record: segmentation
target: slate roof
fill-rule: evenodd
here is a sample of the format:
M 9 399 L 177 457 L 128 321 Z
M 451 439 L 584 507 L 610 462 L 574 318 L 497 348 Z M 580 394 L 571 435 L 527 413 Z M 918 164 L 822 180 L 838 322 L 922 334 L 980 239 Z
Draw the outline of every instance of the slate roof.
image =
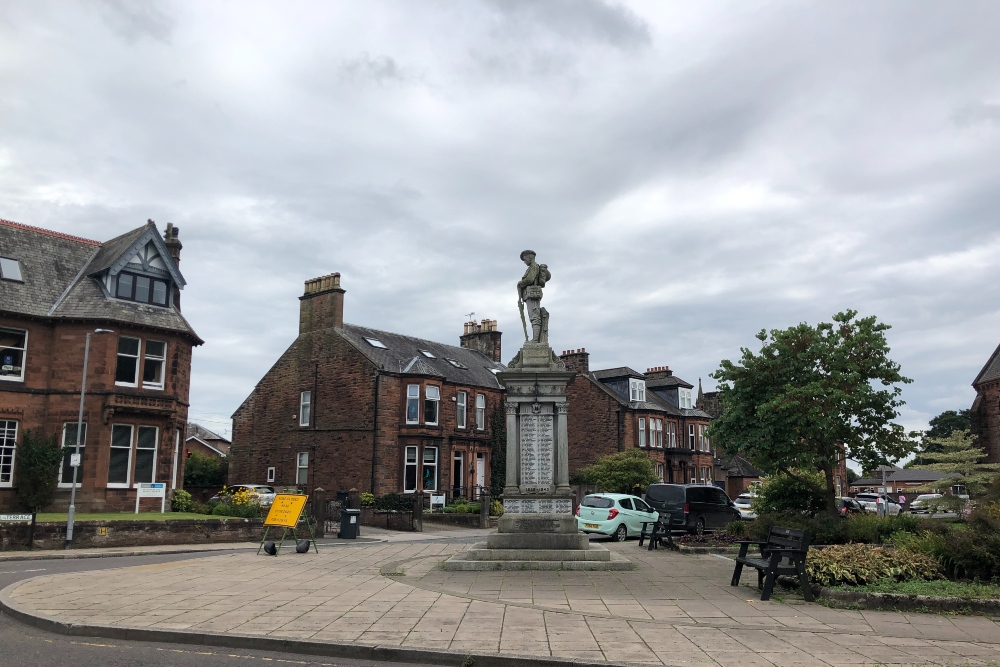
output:
M 507 368 L 479 351 L 346 323 L 343 328 L 334 330 L 342 336 L 380 368 L 387 371 L 401 373 L 416 373 L 441 377 L 453 384 L 476 386 L 495 389 L 502 387 L 492 370 L 506 372 Z M 377 339 L 385 345 L 386 349 L 375 347 L 366 341 L 365 337 Z M 427 358 L 420 350 L 425 350 L 433 354 L 435 358 Z M 455 367 L 448 359 L 456 361 L 466 368 Z
M 189 334 L 198 344 L 203 343 L 176 306 L 160 307 L 112 298 L 104 289 L 101 282 L 95 276 L 117 262 L 128 259 L 127 253 L 146 236 L 155 237 L 163 253 L 166 249 L 153 223 L 149 223 L 105 243 L 81 238 L 0 219 L 0 255 L 19 260 L 24 283 L 0 279 L 0 311 L 14 314 L 51 319 L 80 319 L 117 321 Z M 183 278 L 167 253 L 162 256 L 179 286 L 183 287 Z
M 930 482 L 937 481 L 946 477 L 954 476 L 954 473 L 946 473 L 938 471 L 915 469 L 901 469 L 893 471 L 886 470 L 886 482 L 890 483 L 901 482 Z M 879 486 L 883 483 L 880 475 L 879 477 L 861 478 L 854 481 L 850 486 Z
M 593 371 L 592 374 L 598 380 L 629 377 L 641 379 L 645 377 L 643 374 L 627 366 L 609 369 Z
M 189 422 L 186 427 L 186 438 L 192 437 L 196 437 L 202 440 L 220 440 L 227 443 L 230 442 L 229 439 L 214 432 L 194 422 Z
M 661 388 L 678 386 L 688 388 L 693 388 L 693 385 L 676 376 L 671 375 L 665 378 L 659 379 L 652 379 L 646 380 L 646 386 L 649 388 Z
M 988 382 L 993 380 L 1000 379 L 1000 346 L 998 346 L 989 359 L 974 381 L 973 386 Z
M 749 477 L 755 477 L 759 478 L 764 476 L 764 472 L 758 469 L 749 461 L 743 457 L 736 455 L 723 462 L 721 467 L 729 472 L 730 476 Z

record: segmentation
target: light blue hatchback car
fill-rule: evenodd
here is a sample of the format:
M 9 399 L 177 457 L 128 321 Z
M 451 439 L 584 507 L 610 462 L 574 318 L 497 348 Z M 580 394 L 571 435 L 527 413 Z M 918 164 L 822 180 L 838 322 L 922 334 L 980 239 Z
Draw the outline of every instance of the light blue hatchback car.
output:
M 576 512 L 578 528 L 583 532 L 611 536 L 618 541 L 623 541 L 630 536 L 638 536 L 642 528 L 642 523 L 656 521 L 659 514 L 640 497 L 624 494 L 600 493 L 585 496 Z

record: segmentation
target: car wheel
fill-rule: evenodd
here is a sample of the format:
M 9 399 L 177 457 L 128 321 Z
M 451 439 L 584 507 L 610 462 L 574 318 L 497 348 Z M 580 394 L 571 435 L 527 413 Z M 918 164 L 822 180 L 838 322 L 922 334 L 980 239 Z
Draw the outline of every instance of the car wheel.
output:
M 704 517 L 699 517 L 695 524 L 694 529 L 694 533 L 697 535 L 704 535 L 706 526 Z
M 627 539 L 627 528 L 625 524 L 620 524 L 613 535 L 613 539 L 616 541 L 623 542 Z

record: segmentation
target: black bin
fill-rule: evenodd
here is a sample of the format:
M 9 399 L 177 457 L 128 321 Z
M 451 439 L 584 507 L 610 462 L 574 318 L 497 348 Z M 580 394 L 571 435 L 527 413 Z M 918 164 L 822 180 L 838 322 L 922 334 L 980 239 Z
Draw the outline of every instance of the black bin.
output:
M 361 509 L 342 509 L 341 514 L 341 521 L 339 537 L 345 539 L 356 539 L 359 531 Z

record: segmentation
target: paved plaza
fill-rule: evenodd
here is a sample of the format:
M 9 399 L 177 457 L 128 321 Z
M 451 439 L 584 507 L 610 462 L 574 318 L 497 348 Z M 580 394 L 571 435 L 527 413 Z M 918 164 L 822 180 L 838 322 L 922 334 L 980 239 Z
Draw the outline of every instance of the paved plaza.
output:
M 446 538 L 462 536 L 462 531 L 435 535 L 385 535 L 385 542 L 329 547 L 307 555 L 282 552 L 276 559 L 244 551 L 164 564 L 39 577 L 11 586 L 3 592 L 3 603 L 23 613 L 68 623 L 117 628 L 138 628 L 441 650 L 457 656 L 494 654 L 567 659 L 581 664 L 610 662 L 676 665 L 1000 665 L 1000 624 L 985 617 L 836 610 L 789 596 L 761 603 L 754 572 L 746 573 L 741 587 L 728 586 L 734 563 L 723 556 L 641 550 L 634 541 L 606 545 L 636 562 L 637 570 L 622 572 L 444 572 L 439 563 L 469 545 Z

